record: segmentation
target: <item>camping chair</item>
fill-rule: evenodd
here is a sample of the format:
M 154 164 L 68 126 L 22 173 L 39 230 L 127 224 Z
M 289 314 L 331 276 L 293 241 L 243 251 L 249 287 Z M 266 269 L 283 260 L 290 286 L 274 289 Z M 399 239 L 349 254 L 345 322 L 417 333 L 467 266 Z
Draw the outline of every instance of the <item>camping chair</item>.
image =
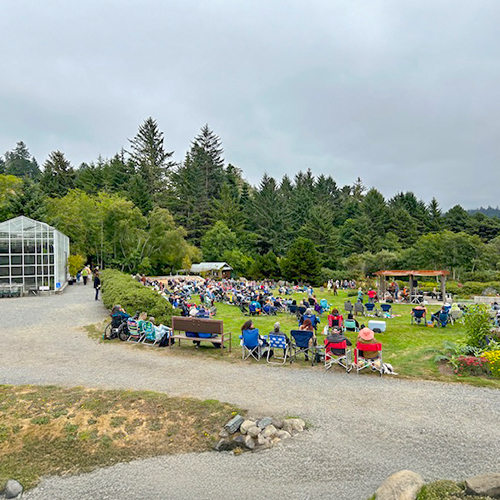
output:
M 335 364 L 345 369 L 348 374 L 352 369 L 352 350 L 347 348 L 347 344 L 345 340 L 339 343 L 329 343 L 325 338 L 325 356 L 324 361 L 326 370 L 330 369 Z M 343 349 L 344 353 L 339 355 L 332 352 L 332 350 Z
M 438 316 L 438 320 L 437 322 L 438 326 L 443 328 L 446 327 L 449 321 L 449 314 L 445 312 L 440 312 Z
M 330 307 L 326 299 L 321 299 L 320 302 L 320 306 L 322 310 L 321 312 L 323 312 L 328 311 Z
M 329 315 L 328 318 L 328 326 L 331 328 L 336 327 L 340 329 L 342 329 L 344 320 L 342 315 L 334 316 L 336 315 Z
M 392 313 L 392 306 L 393 305 L 385 303 L 387 304 L 380 304 L 380 307 L 382 311 L 382 313 L 391 315 Z
M 287 337 L 284 335 L 275 335 L 271 333 L 268 335 L 268 339 L 269 347 L 267 353 L 267 363 L 274 364 L 285 364 L 288 354 L 288 346 Z M 276 356 L 276 351 L 279 349 L 283 349 L 283 357 Z M 270 361 L 271 350 L 273 350 L 273 357 L 278 361 Z
M 370 302 L 366 304 L 365 305 L 367 315 L 375 315 L 378 313 L 375 303 L 370 303 Z
M 416 324 L 420 325 L 421 324 L 423 319 L 424 319 L 425 310 L 423 309 L 414 309 L 412 310 L 413 314 L 411 316 L 411 324 Z M 424 323 L 425 325 L 425 320 Z
M 131 342 L 135 342 L 137 343 L 141 341 L 143 336 L 143 333 L 139 331 L 138 322 L 136 319 L 132 318 L 128 318 L 127 321 L 127 325 L 129 336 L 128 335 L 127 341 Z
M 462 318 L 463 314 L 463 311 L 459 310 L 450 310 L 449 316 L 449 320 L 453 326 L 454 322 L 458 321 Z
M 288 312 L 292 315 L 296 315 L 297 313 L 297 305 L 293 305 L 292 304 L 288 305 Z
M 142 323 L 142 329 L 141 329 L 143 334 L 142 343 L 148 345 L 154 345 L 160 342 L 161 338 L 157 339 L 156 337 L 156 333 L 155 328 L 152 322 L 147 321 Z
M 249 312 L 250 316 L 252 316 L 259 315 L 259 311 L 254 303 L 250 303 L 249 306 Z
M 361 342 L 357 342 L 355 350 L 355 361 L 354 359 L 357 375 L 362 370 L 366 368 L 370 368 L 374 371 L 378 371 L 381 377 L 383 373 L 382 350 L 382 343 L 372 344 L 366 344 Z M 364 351 L 379 351 L 379 358 L 366 358 L 359 354 Z
M 259 330 L 255 328 L 251 330 L 243 330 L 240 337 L 242 340 L 241 344 L 242 346 L 242 360 L 245 360 L 251 357 L 260 362 L 262 352 L 259 339 Z
M 317 326 L 319 322 L 318 319 L 319 318 L 315 315 L 303 315 L 301 319 L 300 321 L 299 319 L 299 327 L 303 324 L 306 319 L 308 319 L 310 320 L 315 332 L 317 331 Z
M 305 355 L 305 359 L 307 362 L 310 354 L 312 361 L 312 365 L 314 365 L 315 357 L 315 353 L 314 346 L 311 345 L 314 333 L 312 331 L 304 330 L 293 330 L 290 332 L 291 338 L 291 348 L 290 363 L 296 361 L 297 355 L 301 353 Z
M 356 315 L 360 314 L 364 316 L 365 312 L 363 303 L 361 302 L 356 302 L 354 305 L 354 314 Z
M 344 310 L 349 313 L 351 313 L 353 310 L 353 306 L 350 300 L 349 300 L 344 303 Z
M 356 325 L 356 321 L 347 319 L 344 323 L 344 329 L 343 327 L 344 332 L 347 331 L 353 332 L 357 332 L 360 330 L 359 329 Z

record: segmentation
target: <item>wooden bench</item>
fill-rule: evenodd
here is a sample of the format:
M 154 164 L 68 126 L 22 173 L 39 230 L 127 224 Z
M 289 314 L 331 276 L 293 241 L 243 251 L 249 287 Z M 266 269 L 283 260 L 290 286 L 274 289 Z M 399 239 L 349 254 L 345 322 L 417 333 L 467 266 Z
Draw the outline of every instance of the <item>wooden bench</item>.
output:
M 172 328 L 173 334 L 170 338 L 178 339 L 180 345 L 182 340 L 189 340 L 199 342 L 205 341 L 215 344 L 220 344 L 221 353 L 223 353 L 224 343 L 225 341 L 229 340 L 229 352 L 231 352 L 231 343 L 232 337 L 231 333 L 224 333 L 223 328 L 223 321 L 219 320 L 214 320 L 202 318 L 180 317 L 172 317 Z M 215 337 L 211 337 L 207 338 L 203 337 L 192 337 L 186 336 L 185 332 L 199 333 L 216 334 L 219 336 Z

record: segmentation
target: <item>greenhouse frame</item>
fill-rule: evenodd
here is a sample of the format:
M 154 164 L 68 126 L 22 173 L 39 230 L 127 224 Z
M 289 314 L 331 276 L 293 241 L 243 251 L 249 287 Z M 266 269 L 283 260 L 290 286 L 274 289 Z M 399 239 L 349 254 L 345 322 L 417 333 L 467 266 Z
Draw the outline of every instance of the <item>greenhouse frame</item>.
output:
M 68 279 L 69 238 L 65 235 L 49 225 L 24 216 L 20 216 L 0 223 L 0 286 L 22 286 L 24 292 L 44 290 L 56 291 L 63 288 Z

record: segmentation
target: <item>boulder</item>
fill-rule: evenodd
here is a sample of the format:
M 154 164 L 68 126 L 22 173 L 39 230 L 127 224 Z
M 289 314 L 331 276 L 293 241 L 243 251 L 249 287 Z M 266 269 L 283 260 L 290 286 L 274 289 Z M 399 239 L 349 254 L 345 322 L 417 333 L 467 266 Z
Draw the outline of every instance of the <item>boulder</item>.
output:
M 283 420 L 275 419 L 273 417 L 272 422 L 272 423 L 276 429 L 282 429 L 284 424 Z
M 272 424 L 273 422 L 273 418 L 269 417 L 265 417 L 261 419 L 258 422 L 257 426 L 262 429 L 263 429 Z
M 291 420 L 288 419 L 284 421 L 283 425 L 282 430 L 287 432 L 290 434 L 292 433 L 293 429 Z
M 247 435 L 239 435 L 233 439 L 233 443 L 234 443 L 238 446 L 243 446 L 249 449 L 253 450 L 255 447 L 255 441 L 251 436 Z
M 375 491 L 375 500 L 415 500 L 418 493 L 424 484 L 424 481 L 420 475 L 412 471 L 407 470 L 403 470 L 393 474 L 383 482 L 381 486 Z
M 277 432 L 276 436 L 281 440 L 282 440 L 286 439 L 291 438 L 291 434 L 287 431 L 285 430 L 281 430 Z
M 219 437 L 223 438 L 227 438 L 229 435 L 228 431 L 227 431 L 224 429 L 222 429 L 219 433 Z
M 23 487 L 17 480 L 11 479 L 7 481 L 3 494 L 4 493 L 5 499 L 10 499 L 21 498 L 23 491 Z
M 233 434 L 238 431 L 241 425 L 244 421 L 244 418 L 240 415 L 235 415 L 224 427 L 224 428 L 229 434 Z
M 263 437 L 267 438 L 271 438 L 275 436 L 277 434 L 277 430 L 274 426 L 274 425 L 271 424 L 267 426 L 262 432 Z
M 289 419 L 290 424 L 293 431 L 301 432 L 303 431 L 305 426 L 305 422 L 301 419 Z
M 252 420 L 246 420 L 241 424 L 240 428 L 240 432 L 245 435 L 250 428 L 255 426 L 255 422 Z
M 252 437 L 256 437 L 261 433 L 261 429 L 259 427 L 255 426 L 251 427 L 247 430 L 247 434 Z
M 226 438 L 221 438 L 218 442 L 215 447 L 216 452 L 217 451 L 230 451 L 234 449 L 237 445 L 237 444 L 234 440 L 232 441 Z
M 258 436 L 257 441 L 257 445 L 262 448 L 265 449 L 272 447 L 271 440 L 272 439 L 264 437 L 262 433 Z
M 468 478 L 465 482 L 467 490 L 467 493 L 480 496 L 494 497 L 500 497 L 500 473 L 488 473 Z

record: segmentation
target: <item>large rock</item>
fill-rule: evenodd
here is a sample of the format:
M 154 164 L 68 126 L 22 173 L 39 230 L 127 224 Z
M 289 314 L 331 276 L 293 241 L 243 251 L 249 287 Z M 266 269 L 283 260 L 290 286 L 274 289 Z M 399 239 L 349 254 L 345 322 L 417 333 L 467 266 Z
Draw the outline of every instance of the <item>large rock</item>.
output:
M 287 432 L 290 434 L 292 434 L 293 430 L 293 426 L 291 421 L 292 420 L 288 419 L 284 421 L 283 425 L 282 430 Z
M 265 417 L 261 419 L 260 419 L 258 423 L 258 427 L 262 429 L 266 428 L 268 426 L 273 423 L 273 418 L 269 417 Z
M 11 479 L 7 481 L 3 494 L 4 493 L 5 499 L 11 499 L 20 498 L 23 492 L 23 487 L 18 481 Z
M 230 434 L 233 434 L 238 431 L 241 425 L 244 421 L 244 418 L 240 415 L 236 415 L 224 426 L 225 430 Z
M 275 436 L 277 434 L 277 430 L 274 426 L 274 425 L 271 424 L 267 426 L 262 432 L 263 437 L 267 438 L 271 438 Z
M 248 428 L 247 433 L 248 435 L 254 438 L 258 436 L 261 432 L 261 430 L 259 427 L 255 426 Z
M 276 436 L 281 440 L 282 440 L 286 439 L 291 438 L 291 434 L 287 431 L 285 430 L 282 430 L 278 431 Z
M 243 434 L 246 434 L 250 428 L 255 426 L 255 422 L 252 420 L 246 420 L 241 424 L 240 428 L 240 432 Z
M 381 486 L 375 491 L 375 500 L 415 500 L 418 493 L 424 484 L 424 481 L 420 475 L 412 471 L 407 470 L 403 470 L 394 474 L 393 474 L 383 482 Z
M 252 450 L 255 448 L 255 441 L 251 436 L 247 435 L 240 435 L 236 437 L 235 437 L 232 443 L 236 443 L 236 445 L 240 445 Z
M 263 433 L 262 433 L 258 436 L 257 440 L 257 444 L 260 448 L 265 449 L 269 448 L 272 446 L 271 441 L 272 440 L 263 436 Z
M 230 440 L 226 438 L 221 438 L 218 442 L 215 447 L 216 452 L 217 451 L 229 451 L 233 450 L 236 446 L 237 444 L 233 441 Z
M 282 429 L 284 424 L 283 420 L 275 419 L 273 418 L 272 423 L 276 429 Z
M 475 495 L 493 497 L 500 497 L 500 473 L 489 473 L 485 474 L 476 476 L 466 479 L 465 483 L 467 488 L 467 492 Z

